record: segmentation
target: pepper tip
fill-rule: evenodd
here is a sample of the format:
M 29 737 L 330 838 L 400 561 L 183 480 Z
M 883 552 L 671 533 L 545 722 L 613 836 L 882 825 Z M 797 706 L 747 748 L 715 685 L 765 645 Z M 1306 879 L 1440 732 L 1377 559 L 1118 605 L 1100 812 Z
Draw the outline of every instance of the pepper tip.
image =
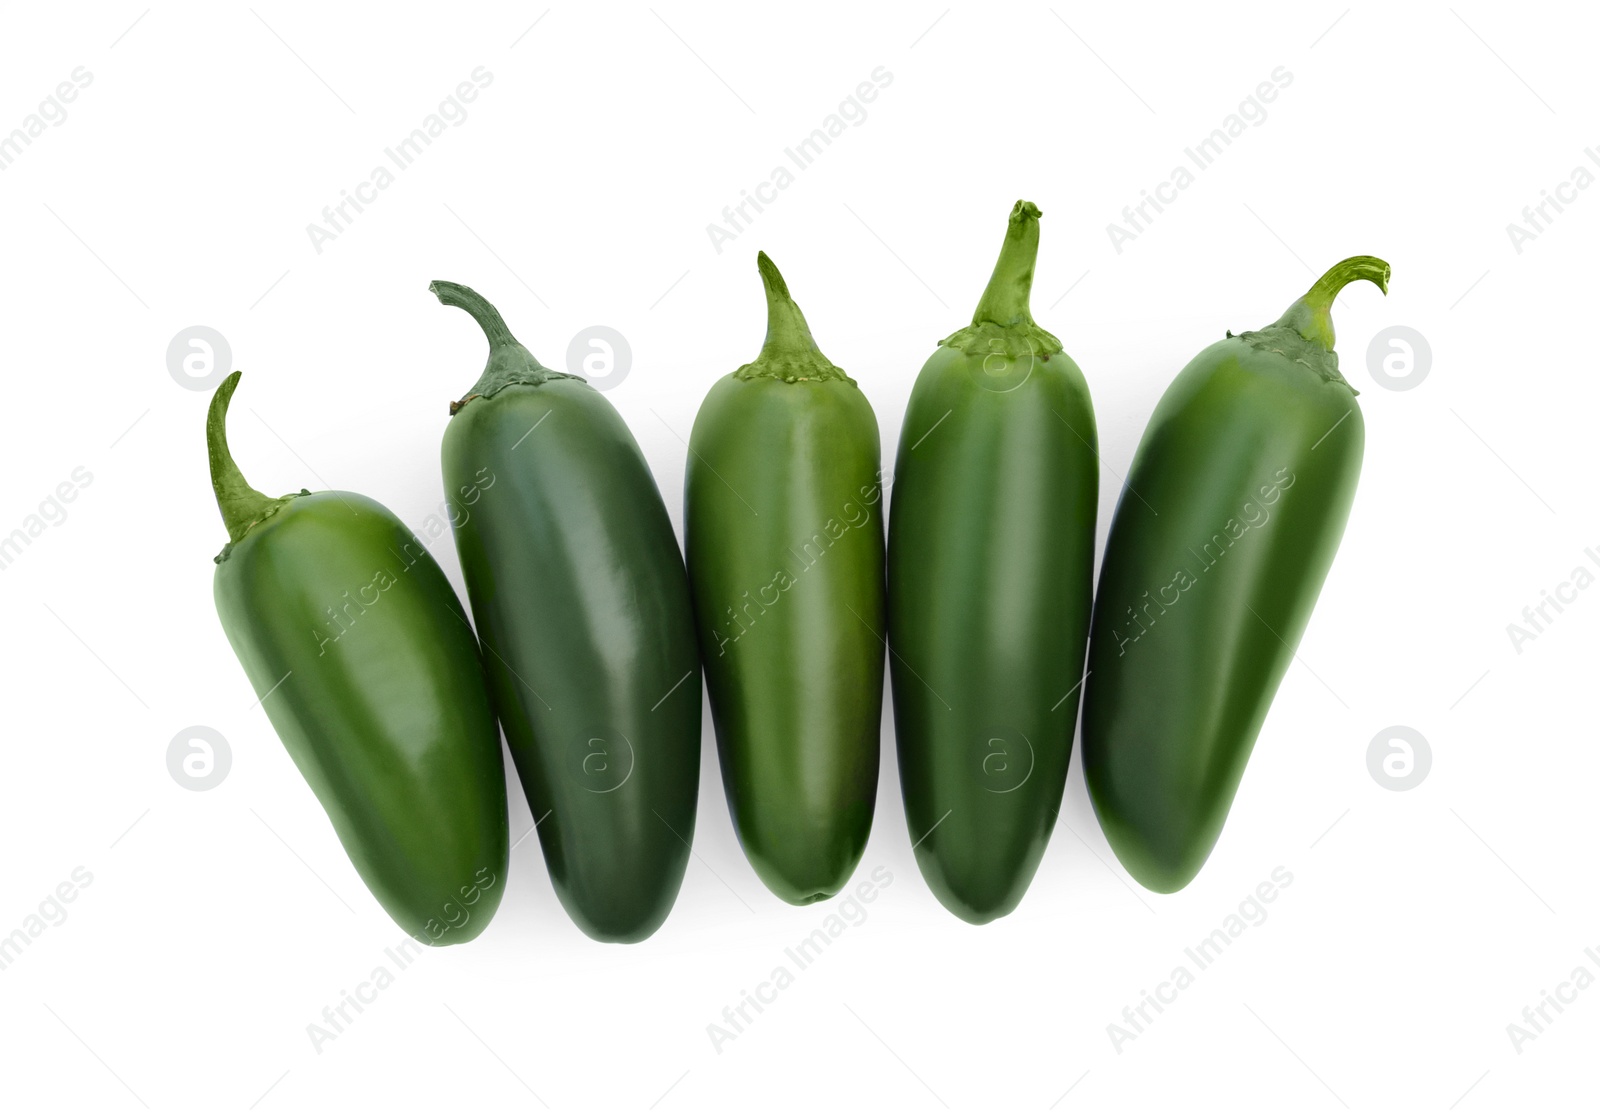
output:
M 210 411 L 225 416 L 242 375 L 242 371 L 236 369 L 220 382 L 213 395 Z
M 764 286 L 770 294 L 786 299 L 790 298 L 788 288 L 781 274 L 769 256 L 763 251 L 758 251 L 757 264 Z
M 1019 224 L 1028 220 L 1038 220 L 1042 215 L 1042 211 L 1031 201 L 1019 200 L 1015 203 L 1011 216 L 1011 222 Z

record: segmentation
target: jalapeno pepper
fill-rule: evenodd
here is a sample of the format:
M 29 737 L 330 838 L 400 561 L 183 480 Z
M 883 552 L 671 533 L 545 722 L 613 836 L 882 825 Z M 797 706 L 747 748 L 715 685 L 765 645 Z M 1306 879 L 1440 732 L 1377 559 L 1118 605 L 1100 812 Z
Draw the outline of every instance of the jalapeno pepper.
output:
M 874 413 L 856 383 L 822 354 L 777 268 L 763 252 L 757 258 L 769 308 L 766 340 L 757 359 L 716 382 L 701 405 L 691 433 L 685 483 L 686 552 L 727 799 L 742 847 L 761 880 L 781 899 L 799 905 L 833 896 L 846 884 L 864 849 L 875 808 L 883 684 L 884 550 L 879 438 Z
M 613 405 L 584 379 L 545 368 L 515 339 L 494 307 L 467 287 L 437 281 L 430 288 L 442 303 L 468 310 L 488 337 L 491 352 L 483 376 L 452 409 L 441 455 L 456 542 L 494 698 L 534 820 L 557 896 L 578 927 L 597 940 L 632 943 L 650 936 L 666 919 L 682 883 L 694 830 L 699 776 L 701 700 L 700 668 L 685 569 L 669 517 L 641 450 Z
M 229 451 L 225 430 L 227 408 L 241 377 L 236 371 L 220 385 L 210 405 L 207 432 L 212 481 L 230 541 L 216 560 L 214 593 L 221 624 L 278 735 L 328 815 L 345 850 L 374 896 L 403 930 L 432 944 L 457 944 L 477 937 L 494 913 L 503 892 L 509 845 L 504 769 L 475 639 L 455 591 L 419 539 L 382 505 L 354 493 L 329 491 L 270 498 L 247 484 Z
M 906 411 L 895 469 L 888 547 L 891 668 L 900 770 L 908 824 L 921 873 L 941 903 L 968 922 L 984 923 L 1013 911 L 1036 873 L 1059 809 L 1070 756 L 1091 607 L 1098 473 L 1096 426 L 1084 377 L 1057 339 L 1032 321 L 1029 299 L 1038 245 L 1040 210 L 1020 200 L 1011 212 L 1000 256 L 970 325 L 944 339 L 918 376 Z
M 1336 264 L 1272 325 L 1215 342 L 1185 366 L 1160 400 L 1135 454 L 1106 544 L 1094 615 L 1083 721 L 1084 761 L 1088 790 L 1108 841 L 1130 874 L 1152 891 L 1174 892 L 1195 878 L 1218 838 L 1271 702 L 1299 643 L 1342 536 L 1357 485 L 1364 445 L 1364 425 L 1353 390 L 1339 373 L 1329 307 L 1342 288 L 1360 278 L 1386 291 L 1390 267 L 1374 257 L 1353 257 Z

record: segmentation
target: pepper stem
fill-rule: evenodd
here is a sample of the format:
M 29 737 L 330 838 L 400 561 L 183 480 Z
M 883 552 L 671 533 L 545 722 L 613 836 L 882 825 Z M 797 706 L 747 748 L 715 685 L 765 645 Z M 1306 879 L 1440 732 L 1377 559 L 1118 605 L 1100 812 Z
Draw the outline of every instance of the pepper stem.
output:
M 970 324 L 941 340 L 940 345 L 961 351 L 968 356 L 987 360 L 997 355 L 1012 358 L 1030 357 L 1045 360 L 1063 351 L 1061 341 L 1035 322 L 1030 312 L 1030 297 L 1039 242 L 1039 207 L 1021 199 L 1012 207 L 1003 244 L 988 284 L 980 299 Z
M 767 333 L 758 360 L 804 353 L 821 354 L 803 313 L 791 296 L 785 281 L 773 261 L 763 251 L 758 253 L 758 267 L 765 291 L 768 313 Z
M 429 291 L 434 294 L 442 304 L 463 309 L 469 313 L 487 336 L 492 350 L 519 344 L 494 306 L 471 288 L 447 281 L 433 281 L 429 286 Z
M 1337 263 L 1315 282 L 1305 295 L 1295 302 L 1274 325 L 1292 327 L 1305 339 L 1332 351 L 1335 344 L 1335 334 L 1330 313 L 1332 303 L 1344 287 L 1357 280 L 1368 280 L 1386 294 L 1390 275 L 1390 265 L 1379 258 L 1368 256 L 1353 256 Z
M 817 345 L 802 311 L 791 297 L 785 281 L 772 260 L 763 252 L 758 252 L 757 262 L 764 288 L 768 312 L 767 330 L 762 348 L 756 360 L 740 368 L 734 375 L 741 378 L 772 377 L 788 381 L 846 379 L 843 372 L 831 363 Z
M 1016 324 L 1035 325 L 1030 310 L 1030 296 L 1039 242 L 1039 220 L 1042 212 L 1031 202 L 1020 200 L 1012 208 L 1002 248 L 990 279 L 973 316 L 973 325 L 991 322 L 1003 326 Z
M 545 368 L 512 334 L 498 311 L 485 299 L 471 288 L 446 281 L 433 281 L 428 288 L 444 305 L 458 307 L 468 312 L 482 329 L 490 344 L 490 353 L 484 372 L 464 396 L 451 404 L 450 413 L 453 417 L 473 397 L 490 397 L 511 384 L 539 385 L 552 378 L 580 379 Z
M 230 403 L 242 374 L 236 370 L 219 385 L 209 406 L 207 421 L 207 446 L 213 489 L 231 544 L 238 543 L 252 526 L 281 508 L 290 498 L 270 498 L 248 484 L 231 455 L 226 436 L 226 418 Z

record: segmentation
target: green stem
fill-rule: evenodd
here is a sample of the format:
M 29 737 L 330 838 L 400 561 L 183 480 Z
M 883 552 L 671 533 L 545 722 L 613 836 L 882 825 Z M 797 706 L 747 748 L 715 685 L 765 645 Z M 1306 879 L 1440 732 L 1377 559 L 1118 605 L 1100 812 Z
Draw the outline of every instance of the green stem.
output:
M 1330 313 L 1332 303 L 1344 287 L 1357 280 L 1365 280 L 1372 283 L 1386 294 L 1390 275 L 1390 266 L 1383 260 L 1369 256 L 1353 256 L 1337 263 L 1315 282 L 1305 295 L 1295 302 L 1274 325 L 1293 328 L 1304 339 L 1331 351 L 1335 344 L 1335 334 Z
M 773 262 L 764 252 L 758 252 L 758 267 L 764 287 L 768 312 L 768 327 L 760 357 L 775 356 L 793 353 L 821 353 L 817 345 L 801 310 L 792 298 L 785 281 Z
M 446 281 L 433 281 L 428 288 L 444 305 L 458 307 L 468 312 L 482 329 L 490 344 L 490 354 L 484 372 L 464 396 L 451 404 L 450 413 L 454 415 L 474 397 L 490 397 L 511 384 L 539 385 L 550 379 L 583 379 L 548 369 L 515 339 L 498 311 L 485 299 L 471 288 Z
M 769 377 L 790 381 L 848 379 L 843 372 L 829 361 L 817 345 L 801 310 L 791 297 L 785 281 L 773 262 L 764 252 L 759 252 L 757 261 L 765 292 L 768 312 L 768 323 L 764 343 L 756 360 L 736 371 L 735 376 L 742 378 Z
M 226 436 L 226 419 L 229 406 L 242 374 L 235 370 L 217 388 L 209 407 L 207 421 L 208 456 L 214 492 L 231 544 L 238 543 L 253 526 L 277 511 L 292 498 L 270 498 L 248 484 L 231 455 Z
M 1030 326 L 1035 325 L 1030 310 L 1031 290 L 1039 242 L 1039 220 L 1042 212 L 1031 202 L 1020 200 L 1012 208 L 1003 245 L 990 279 L 973 316 L 973 324 L 994 323 L 1003 326 L 1018 324 Z
M 442 304 L 463 309 L 469 313 L 487 336 L 492 349 L 519 345 L 496 308 L 471 288 L 446 281 L 433 281 L 429 286 L 429 291 L 434 294 Z

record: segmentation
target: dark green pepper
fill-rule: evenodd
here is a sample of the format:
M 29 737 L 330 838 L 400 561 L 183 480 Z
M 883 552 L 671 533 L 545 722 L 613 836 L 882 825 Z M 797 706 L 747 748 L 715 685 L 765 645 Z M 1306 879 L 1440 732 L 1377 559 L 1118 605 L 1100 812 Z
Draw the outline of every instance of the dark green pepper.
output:
M 970 325 L 944 339 L 918 375 L 907 409 L 896 463 L 888 547 L 891 665 L 900 770 L 908 822 L 919 868 L 940 902 L 967 922 L 984 923 L 1011 912 L 1020 902 L 1042 858 L 1058 812 L 1068 770 L 1091 607 L 1098 473 L 1095 418 L 1083 375 L 1056 338 L 1033 323 L 1029 307 L 1041 211 L 1020 200 L 1012 211 L 1000 256 Z
M 783 900 L 800 905 L 832 896 L 846 884 L 863 851 L 871 825 L 877 784 L 883 681 L 884 539 L 878 429 L 873 411 L 854 381 L 822 355 L 775 265 L 763 253 L 757 256 L 770 316 L 765 343 L 757 359 L 715 383 L 698 412 L 690 440 L 685 486 L 686 551 L 725 788 L 740 844 L 763 882 Z
M 493 916 L 503 892 L 509 848 L 505 779 L 498 738 L 471 627 L 449 582 L 421 543 L 386 507 L 357 494 L 333 491 L 270 498 L 248 486 L 231 456 L 225 434 L 226 412 L 241 375 L 236 371 L 220 385 L 210 405 L 207 432 L 212 481 L 230 541 L 216 560 L 214 594 L 222 626 L 278 735 L 321 803 L 358 872 L 389 915 L 409 934 L 434 944 L 455 944 L 476 938 Z
M 511 748 L 559 900 L 582 931 L 600 941 L 637 943 L 665 921 L 681 886 L 694 829 L 699 776 L 701 699 L 700 669 L 684 565 L 669 517 L 643 455 L 620 415 L 602 394 L 579 377 L 546 369 L 516 341 L 495 309 L 469 288 L 439 281 L 430 288 L 443 303 L 469 311 L 492 347 L 483 376 L 452 409 L 441 456 L 456 542 L 485 657 L 495 707 Z
M 1132 877 L 1156 892 L 1174 892 L 1193 880 L 1215 845 L 1274 694 L 1293 656 L 1339 544 L 1357 486 L 1365 432 L 1354 391 L 1339 373 L 1329 308 L 1344 285 L 1364 278 L 1386 291 L 1390 267 L 1373 257 L 1352 257 L 1334 266 L 1273 325 L 1216 342 L 1182 369 L 1157 406 L 1134 457 L 1108 538 L 1095 608 L 1083 720 L 1084 766 L 1091 799 L 1110 844 Z

